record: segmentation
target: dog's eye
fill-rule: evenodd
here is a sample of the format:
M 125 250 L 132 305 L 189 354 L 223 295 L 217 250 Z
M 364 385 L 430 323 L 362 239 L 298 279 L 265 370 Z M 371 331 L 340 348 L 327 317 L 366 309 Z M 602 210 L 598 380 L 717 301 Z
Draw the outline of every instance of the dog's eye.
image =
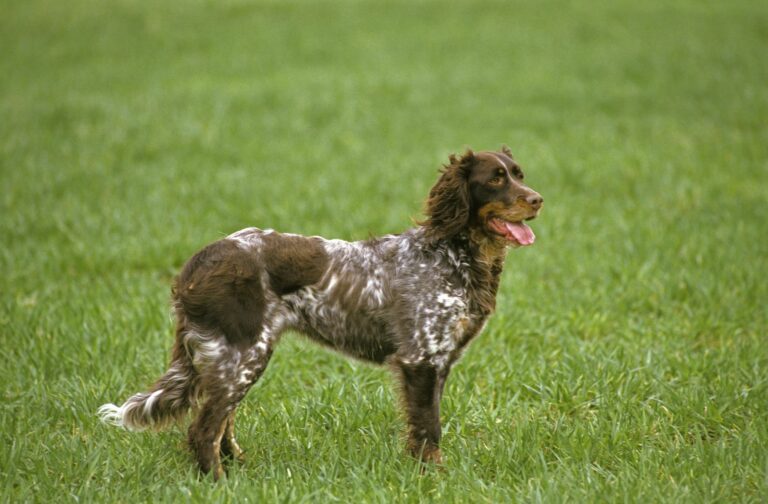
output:
M 525 179 L 524 178 L 524 175 L 521 170 L 516 168 L 513 172 L 515 177 L 521 180 Z
M 497 177 L 493 177 L 488 183 L 491 185 L 499 185 L 503 184 L 504 179 L 500 176 L 495 176 Z

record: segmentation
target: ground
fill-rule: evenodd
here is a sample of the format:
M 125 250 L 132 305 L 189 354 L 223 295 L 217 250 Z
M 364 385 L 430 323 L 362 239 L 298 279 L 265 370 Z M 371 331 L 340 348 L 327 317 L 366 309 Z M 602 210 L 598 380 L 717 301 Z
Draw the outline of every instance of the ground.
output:
M 0 460 L 1 500 L 170 501 L 510 502 L 515 501 L 759 502 L 768 499 L 768 281 L 768 59 L 768 7 L 756 1 L 477 2 L 259 1 L 31 1 L 5 5 L 0 23 L 0 318 L 2 399 Z M 451 375 L 443 404 L 443 469 L 421 472 L 405 452 L 393 383 L 386 371 L 346 360 L 289 335 L 279 347 L 264 378 L 245 400 L 239 414 L 239 439 L 249 458 L 218 485 L 197 476 L 179 428 L 158 434 L 132 434 L 99 424 L 94 411 L 103 403 L 122 400 L 146 386 L 165 369 L 173 336 L 168 302 L 171 279 L 188 257 L 206 243 L 250 225 L 351 240 L 401 230 L 419 218 L 422 201 L 450 152 L 495 148 L 509 144 L 530 183 L 545 199 L 534 246 L 509 253 L 495 316 Z

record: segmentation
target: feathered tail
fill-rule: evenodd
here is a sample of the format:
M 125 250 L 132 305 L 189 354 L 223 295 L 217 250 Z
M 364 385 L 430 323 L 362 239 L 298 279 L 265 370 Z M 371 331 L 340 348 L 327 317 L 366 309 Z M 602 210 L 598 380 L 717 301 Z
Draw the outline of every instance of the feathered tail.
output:
M 147 429 L 159 430 L 174 422 L 181 420 L 189 410 L 195 400 L 197 376 L 191 361 L 185 349 L 179 344 L 177 338 L 177 343 L 174 348 L 170 368 L 148 391 L 133 395 L 120 406 L 113 404 L 104 404 L 98 409 L 98 414 L 103 422 L 135 431 Z

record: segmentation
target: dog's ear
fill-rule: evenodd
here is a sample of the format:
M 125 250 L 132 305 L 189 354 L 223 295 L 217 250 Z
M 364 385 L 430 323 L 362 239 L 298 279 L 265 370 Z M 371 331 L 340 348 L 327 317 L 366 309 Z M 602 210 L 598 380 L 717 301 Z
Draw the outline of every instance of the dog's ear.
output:
M 505 154 L 512 159 L 514 159 L 513 155 L 510 149 L 507 145 L 502 145 L 501 147 L 501 151 Z
M 431 190 L 427 199 L 425 212 L 429 219 L 421 223 L 426 228 L 428 236 L 433 240 L 450 238 L 466 228 L 469 222 L 470 214 L 470 202 L 468 177 L 476 160 L 474 152 L 469 148 L 460 158 L 455 155 L 449 156 L 449 164 L 444 166 L 441 177 Z

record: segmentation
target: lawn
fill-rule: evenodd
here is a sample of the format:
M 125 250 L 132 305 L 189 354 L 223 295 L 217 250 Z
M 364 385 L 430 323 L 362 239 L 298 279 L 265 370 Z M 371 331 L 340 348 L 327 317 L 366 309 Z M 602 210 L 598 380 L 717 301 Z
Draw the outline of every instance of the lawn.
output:
M 0 421 L 0 501 L 487 502 L 766 502 L 768 495 L 768 5 L 754 1 L 599 1 L 580 2 L 276 0 L 262 1 L 46 1 L 4 2 L 0 25 L 0 336 L 2 395 Z M 449 154 L 467 148 L 496 149 L 504 142 L 512 148 L 530 183 L 547 201 L 541 217 L 532 223 L 538 242 L 508 256 L 495 315 L 451 374 L 443 404 L 443 467 L 423 473 L 405 454 L 396 394 L 387 371 L 347 360 L 286 334 L 268 370 L 240 407 L 238 436 L 249 457 L 218 484 L 198 476 L 186 450 L 184 425 L 162 433 L 129 433 L 100 424 L 94 412 L 104 402 L 121 401 L 150 384 L 165 369 L 173 336 L 168 302 L 171 279 L 186 259 L 204 244 L 249 225 L 353 240 L 404 230 L 420 217 L 424 198 Z

